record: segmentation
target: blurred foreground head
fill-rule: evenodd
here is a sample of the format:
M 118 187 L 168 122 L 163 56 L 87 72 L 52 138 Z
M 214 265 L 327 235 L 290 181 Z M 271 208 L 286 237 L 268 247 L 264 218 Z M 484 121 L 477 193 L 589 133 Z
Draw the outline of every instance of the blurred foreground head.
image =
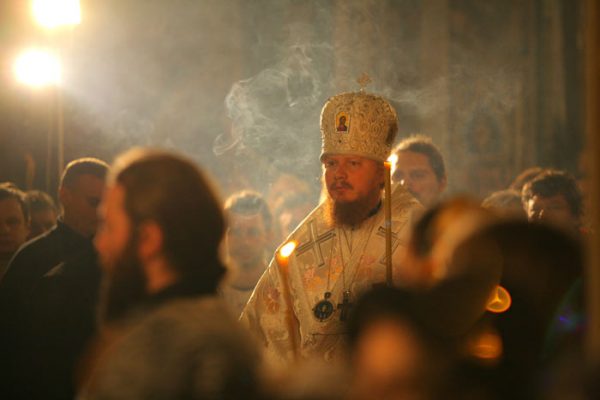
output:
M 447 354 L 443 337 L 429 326 L 428 317 L 423 311 L 422 297 L 414 293 L 394 288 L 380 287 L 368 292 L 358 301 L 348 325 L 352 360 L 352 398 L 364 400 L 369 399 L 431 399 L 434 382 L 438 380 L 443 369 L 442 364 L 446 359 Z
M 508 309 L 503 312 L 487 315 L 478 340 L 480 344 L 487 337 L 487 349 L 494 345 L 496 354 L 487 353 L 488 367 L 479 370 L 489 377 L 496 393 L 501 394 L 499 398 L 522 399 L 535 398 L 540 389 L 540 383 L 548 385 L 547 379 L 542 375 L 549 364 L 575 348 L 581 350 L 585 325 L 585 315 L 582 284 L 583 255 L 581 245 L 576 239 L 562 230 L 543 224 L 529 223 L 521 219 L 501 221 L 491 224 L 480 231 L 477 235 L 479 241 L 492 244 L 496 250 L 490 257 L 495 257 L 502 269 L 501 285 L 509 295 Z M 495 336 L 494 341 L 488 339 Z
M 207 179 L 194 163 L 176 154 L 160 151 L 137 149 L 127 152 L 116 159 L 107 182 L 107 188 L 101 209 L 103 223 L 95 241 L 107 281 L 107 287 L 105 311 L 109 319 L 120 315 L 139 302 L 146 296 L 178 282 L 183 282 L 197 293 L 214 293 L 225 271 L 217 252 L 225 230 L 225 224 L 219 201 Z
M 483 208 L 474 200 L 464 197 L 457 197 L 441 203 L 430 209 L 418 220 L 413 229 L 407 250 L 407 257 L 405 262 L 415 271 L 415 283 L 419 286 L 431 287 L 441 281 L 470 271 L 467 266 L 455 259 L 458 255 L 457 251 L 462 243 L 480 229 L 495 220 L 494 214 Z M 496 267 L 490 266 L 491 270 L 496 270 Z M 496 275 L 495 271 L 492 275 Z

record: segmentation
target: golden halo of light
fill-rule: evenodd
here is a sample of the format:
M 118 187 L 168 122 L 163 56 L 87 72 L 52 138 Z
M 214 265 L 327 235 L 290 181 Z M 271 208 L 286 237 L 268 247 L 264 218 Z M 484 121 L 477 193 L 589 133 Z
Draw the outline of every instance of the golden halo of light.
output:
M 27 85 L 35 87 L 41 87 L 51 85 L 57 85 L 61 79 L 61 68 L 59 59 L 51 52 L 40 49 L 29 49 L 20 55 L 16 60 L 14 64 L 14 70 L 17 80 Z
M 79 0 L 33 0 L 31 5 L 33 14 L 38 23 L 46 28 L 53 29 L 60 26 L 72 26 L 80 24 L 81 20 L 81 13 Z

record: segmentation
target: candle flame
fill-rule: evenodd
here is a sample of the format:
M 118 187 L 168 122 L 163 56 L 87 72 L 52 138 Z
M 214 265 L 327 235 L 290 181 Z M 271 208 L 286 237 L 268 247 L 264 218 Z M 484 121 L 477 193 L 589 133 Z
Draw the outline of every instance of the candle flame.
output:
M 396 166 L 398 159 L 398 155 L 394 153 L 390 155 L 387 160 L 387 163 L 389 163 L 391 171 L 393 172 L 396 168 Z
M 296 248 L 297 244 L 295 241 L 291 241 L 283 245 L 279 251 L 280 256 L 286 258 L 288 258 Z

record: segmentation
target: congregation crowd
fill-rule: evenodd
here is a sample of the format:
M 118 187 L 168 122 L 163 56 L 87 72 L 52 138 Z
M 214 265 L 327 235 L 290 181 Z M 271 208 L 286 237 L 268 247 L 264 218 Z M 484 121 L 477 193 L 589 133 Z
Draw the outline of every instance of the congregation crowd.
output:
M 471 195 L 446 196 L 449 177 L 442 153 L 429 137 L 419 134 L 397 141 L 397 112 L 384 98 L 361 91 L 332 96 L 323 107 L 320 124 L 322 143 L 322 184 L 320 200 L 313 195 L 317 190 L 297 176 L 285 175 L 266 194 L 246 187 L 221 201 L 209 176 L 194 162 L 169 150 L 133 149 L 118 156 L 111 165 L 92 157 L 73 160 L 65 167 L 55 197 L 40 191 L 23 192 L 10 181 L 0 185 L 0 399 L 591 399 L 598 395 L 597 370 L 585 362 L 584 341 L 586 330 L 584 247 L 587 236 L 596 234 L 585 217 L 589 214 L 584 186 L 568 172 L 535 166 L 522 172 L 509 187 L 490 194 L 483 201 Z M 384 190 L 387 160 L 391 160 L 391 190 Z M 296 246 L 291 254 L 281 255 L 286 243 Z M 391 216 L 386 216 L 384 203 L 390 203 Z

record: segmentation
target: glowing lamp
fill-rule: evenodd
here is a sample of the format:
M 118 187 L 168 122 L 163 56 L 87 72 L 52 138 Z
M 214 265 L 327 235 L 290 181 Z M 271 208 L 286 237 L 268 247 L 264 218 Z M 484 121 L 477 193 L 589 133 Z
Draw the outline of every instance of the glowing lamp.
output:
M 41 87 L 51 85 L 56 85 L 60 83 L 61 73 L 60 62 L 58 58 L 51 53 L 40 50 L 28 50 L 19 56 L 15 62 L 14 67 L 14 71 L 18 81 L 33 87 Z
M 43 26 L 50 29 L 66 25 L 77 25 L 81 22 L 80 7 L 79 0 L 32 0 L 32 9 L 35 19 Z
M 492 295 L 487 305 L 487 310 L 494 313 L 502 313 L 506 311 L 510 308 L 512 302 L 511 297 L 508 291 L 503 287 L 498 285 Z

